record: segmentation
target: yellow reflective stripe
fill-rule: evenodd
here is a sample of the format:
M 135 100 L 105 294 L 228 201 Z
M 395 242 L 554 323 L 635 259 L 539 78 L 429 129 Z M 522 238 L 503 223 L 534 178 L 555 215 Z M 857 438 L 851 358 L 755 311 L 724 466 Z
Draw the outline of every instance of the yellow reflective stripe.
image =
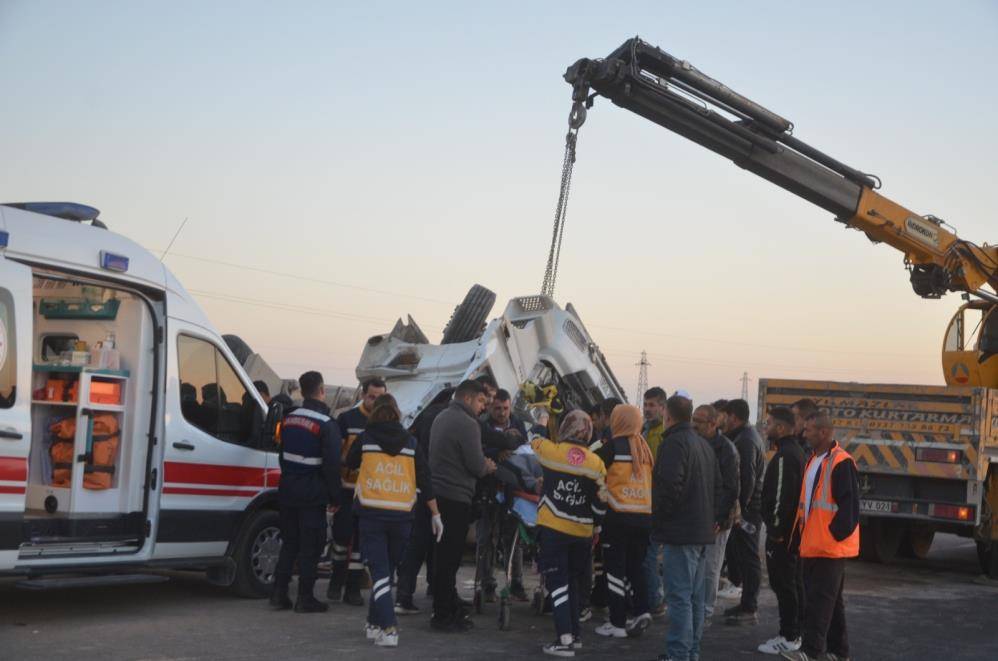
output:
M 595 480 L 600 478 L 604 474 L 600 471 L 585 467 L 585 465 L 574 466 L 570 464 L 564 463 L 539 455 L 539 459 L 542 466 L 549 469 L 559 471 L 573 475 L 578 475 L 588 477 Z
M 650 503 L 646 504 L 631 504 L 623 503 L 615 499 L 612 492 L 608 492 L 608 502 L 614 510 L 632 512 L 646 513 L 650 514 L 652 510 Z

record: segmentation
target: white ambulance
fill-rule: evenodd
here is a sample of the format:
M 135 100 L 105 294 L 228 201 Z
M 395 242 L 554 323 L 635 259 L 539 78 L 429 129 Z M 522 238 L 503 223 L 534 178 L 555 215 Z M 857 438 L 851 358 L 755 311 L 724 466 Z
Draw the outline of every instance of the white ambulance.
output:
M 270 412 L 226 344 L 185 289 L 155 256 L 130 240 L 108 231 L 92 208 L 67 202 L 0 205 L 0 573 L 24 575 L 39 582 L 54 574 L 113 575 L 150 567 L 205 569 L 212 580 L 248 596 L 263 596 L 271 582 L 280 544 L 276 496 L 280 472 L 272 432 L 278 412 Z

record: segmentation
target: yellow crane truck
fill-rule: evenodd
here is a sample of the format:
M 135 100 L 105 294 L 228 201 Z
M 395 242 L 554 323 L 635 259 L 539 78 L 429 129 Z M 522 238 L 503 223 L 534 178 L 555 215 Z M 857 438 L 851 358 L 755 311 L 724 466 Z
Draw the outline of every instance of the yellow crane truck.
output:
M 936 216 L 916 214 L 877 192 L 881 183 L 876 176 L 854 169 L 793 136 L 793 123 L 741 95 L 689 64 L 635 37 L 601 59 L 579 59 L 564 74 L 573 91 L 562 186 L 555 228 L 563 224 L 577 135 L 595 99 L 600 96 L 686 138 L 831 213 L 838 222 L 902 252 L 915 294 L 929 299 L 960 291 L 965 301 L 952 318 L 944 336 L 942 358 L 945 387 L 760 379 L 760 417 L 772 406 L 811 397 L 835 419 L 838 438 L 856 459 L 861 475 L 863 556 L 887 562 L 899 552 L 924 556 L 936 531 L 952 532 L 976 539 L 983 570 L 998 579 L 998 294 L 998 246 L 978 245 L 959 238 L 951 226 Z

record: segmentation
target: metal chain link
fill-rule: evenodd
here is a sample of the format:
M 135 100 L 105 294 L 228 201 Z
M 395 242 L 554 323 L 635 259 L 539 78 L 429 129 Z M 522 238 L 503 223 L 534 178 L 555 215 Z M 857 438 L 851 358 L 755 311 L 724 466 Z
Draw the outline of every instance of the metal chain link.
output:
M 542 285 L 541 294 L 553 297 L 560 257 L 561 248 L 567 211 L 567 206 L 574 164 L 576 159 L 577 134 L 586 116 L 585 107 L 577 101 L 573 106 L 569 119 L 569 130 L 566 136 L 566 143 L 563 161 L 559 195 L 552 231 L 552 239 Z

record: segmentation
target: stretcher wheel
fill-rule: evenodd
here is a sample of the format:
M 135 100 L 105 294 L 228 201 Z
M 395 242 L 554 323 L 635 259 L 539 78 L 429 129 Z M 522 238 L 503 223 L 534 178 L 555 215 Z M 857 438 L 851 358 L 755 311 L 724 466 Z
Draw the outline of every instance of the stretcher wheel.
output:
M 542 591 L 538 589 L 533 594 L 531 606 L 532 610 L 535 615 L 543 615 L 544 597 Z
M 511 604 L 509 598 L 503 597 L 500 602 L 498 620 L 499 630 L 504 631 L 510 630 L 511 614 Z
M 476 588 L 473 598 L 473 606 L 475 614 L 481 614 L 482 612 L 483 596 L 481 588 Z

